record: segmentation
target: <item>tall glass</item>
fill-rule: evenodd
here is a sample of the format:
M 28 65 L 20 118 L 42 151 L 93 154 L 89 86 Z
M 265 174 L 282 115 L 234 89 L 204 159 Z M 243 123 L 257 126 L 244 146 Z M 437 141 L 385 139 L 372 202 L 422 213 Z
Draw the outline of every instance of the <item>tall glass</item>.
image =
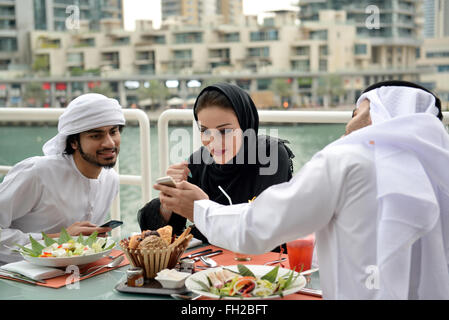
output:
M 287 251 L 289 260 L 290 268 L 295 270 L 297 272 L 305 271 L 311 269 L 312 260 L 315 240 L 315 234 L 308 235 L 309 236 L 292 241 L 287 243 Z

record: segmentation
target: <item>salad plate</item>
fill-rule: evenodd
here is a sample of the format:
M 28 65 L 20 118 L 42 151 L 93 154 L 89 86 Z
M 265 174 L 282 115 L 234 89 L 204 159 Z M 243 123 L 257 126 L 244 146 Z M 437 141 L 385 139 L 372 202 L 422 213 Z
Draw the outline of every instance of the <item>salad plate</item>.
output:
M 275 299 L 295 293 L 302 289 L 307 284 L 305 277 L 296 272 L 284 268 L 260 265 L 234 265 L 229 266 L 213 268 L 195 273 L 188 278 L 185 283 L 187 289 L 197 294 L 215 299 L 242 300 Z M 224 276 L 218 274 L 224 271 Z M 217 278 L 223 281 L 215 282 Z M 233 275 L 228 272 L 233 272 Z
M 112 238 L 97 237 L 95 233 L 90 236 L 80 236 L 73 238 L 63 229 L 60 238 L 51 239 L 43 232 L 43 240 L 35 240 L 30 235 L 30 243 L 24 246 L 19 246 L 18 251 L 26 261 L 36 265 L 51 267 L 66 267 L 70 265 L 81 265 L 91 263 L 100 259 L 110 254 L 116 243 Z

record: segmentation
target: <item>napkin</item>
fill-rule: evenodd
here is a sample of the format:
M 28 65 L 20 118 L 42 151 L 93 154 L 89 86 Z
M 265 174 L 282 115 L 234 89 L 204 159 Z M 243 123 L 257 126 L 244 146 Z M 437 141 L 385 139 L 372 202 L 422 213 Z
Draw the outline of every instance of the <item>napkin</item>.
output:
M 201 245 L 203 242 L 201 240 L 194 238 L 192 238 L 187 248 L 191 248 Z
M 32 264 L 26 261 L 18 261 L 20 262 L 15 262 L 4 265 L 0 267 L 2 269 L 18 273 L 35 280 L 42 280 L 52 278 L 63 275 L 66 273 L 60 269 L 42 266 Z

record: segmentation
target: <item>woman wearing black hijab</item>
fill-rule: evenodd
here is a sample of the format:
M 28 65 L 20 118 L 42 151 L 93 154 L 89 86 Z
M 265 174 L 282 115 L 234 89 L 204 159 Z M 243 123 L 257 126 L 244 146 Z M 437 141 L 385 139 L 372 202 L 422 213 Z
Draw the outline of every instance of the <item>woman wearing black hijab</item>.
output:
M 257 110 L 250 96 L 243 90 L 237 86 L 225 83 L 221 83 L 206 87 L 200 93 L 194 105 L 194 116 L 199 125 L 203 146 L 190 156 L 188 162 L 173 165 L 167 170 L 167 174 L 173 177 L 177 182 L 185 180 L 200 187 L 212 200 L 221 204 L 231 204 L 245 203 L 257 196 L 268 187 L 290 180 L 293 171 L 292 160 L 294 156 L 290 149 L 285 145 L 286 141 L 263 135 L 258 135 L 259 118 Z M 144 206 L 138 213 L 138 222 L 142 230 L 154 230 L 168 224 L 172 226 L 175 234 L 179 234 L 185 229 L 186 219 L 176 213 L 168 212 L 161 205 L 159 198 L 155 198 Z M 207 242 L 206 238 L 194 227 L 191 232 L 195 238 Z M 266 159 L 274 159 L 275 163 L 269 163 Z M 276 170 L 272 171 L 273 165 Z

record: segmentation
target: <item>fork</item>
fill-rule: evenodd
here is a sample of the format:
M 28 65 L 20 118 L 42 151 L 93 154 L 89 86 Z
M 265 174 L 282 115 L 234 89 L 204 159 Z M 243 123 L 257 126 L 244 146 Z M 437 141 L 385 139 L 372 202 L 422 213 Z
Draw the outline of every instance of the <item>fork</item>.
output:
M 214 260 L 210 258 L 202 256 L 200 256 L 200 260 L 207 266 L 213 268 L 218 266 L 218 263 Z

